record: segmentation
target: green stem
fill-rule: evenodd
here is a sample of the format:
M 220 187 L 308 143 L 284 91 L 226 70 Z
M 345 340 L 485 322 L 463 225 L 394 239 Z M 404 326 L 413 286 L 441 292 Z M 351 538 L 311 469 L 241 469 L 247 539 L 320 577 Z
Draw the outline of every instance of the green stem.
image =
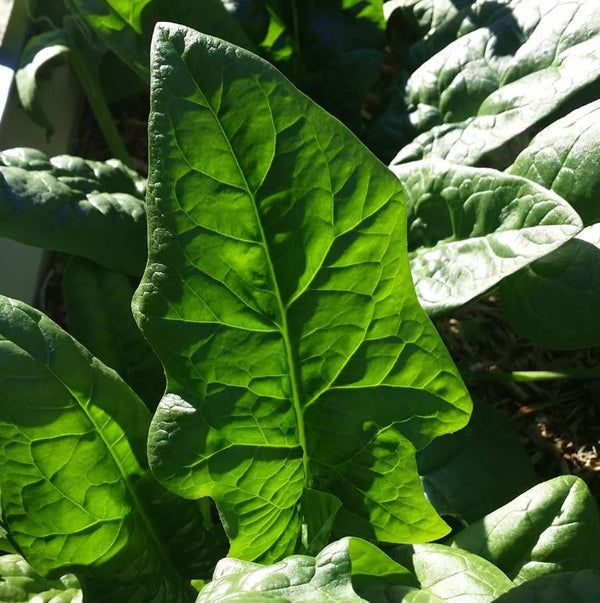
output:
M 575 380 L 600 379 L 600 367 L 595 368 L 590 368 L 574 369 L 562 371 L 523 371 L 501 372 L 473 372 L 465 371 L 461 373 L 467 382 L 476 383 L 486 382 L 496 383 L 519 382 L 547 381 L 552 380 Z
M 97 76 L 89 67 L 84 60 L 79 57 L 76 52 L 71 52 L 71 57 L 73 68 L 81 84 L 85 94 L 110 151 L 113 156 L 120 160 L 128 166 L 133 168 L 133 162 L 126 148 L 120 133 L 117 128 Z

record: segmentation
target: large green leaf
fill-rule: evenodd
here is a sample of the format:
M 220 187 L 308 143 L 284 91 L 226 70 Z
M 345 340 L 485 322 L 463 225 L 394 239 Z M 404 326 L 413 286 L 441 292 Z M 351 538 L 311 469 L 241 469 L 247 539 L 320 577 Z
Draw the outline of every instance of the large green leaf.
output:
M 146 218 L 143 200 L 144 185 L 140 178 L 116 159 L 106 162 L 90 161 L 68 156 L 60 156 L 49 159 L 41 152 L 30 149 L 14 149 L 0 153 L 0 236 L 36 246 L 85 257 L 114 270 L 140 275 L 146 259 Z
M 127 275 L 108 270 L 81 258 L 74 257 L 68 262 L 63 279 L 63 290 L 69 330 L 72 335 L 87 347 L 90 352 L 105 364 L 115 370 L 146 403 L 153 411 L 164 393 L 165 383 L 162 367 L 135 323 L 131 310 L 131 300 L 136 286 Z
M 518 584 L 540 576 L 562 572 L 600 568 L 600 521 L 597 506 L 584 482 L 573 476 L 562 476 L 536 486 L 506 505 L 467 527 L 453 538 L 453 545 L 486 558 L 501 569 Z
M 587 227 L 575 238 L 557 250 L 507 279 L 501 289 L 502 306 L 508 320 L 518 333 L 544 346 L 563 349 L 600 346 L 600 314 L 598 310 L 600 299 L 600 204 L 597 199 L 600 188 L 600 100 L 577 110 L 543 130 L 519 156 L 509 169 L 510 173 L 521 175 L 553 190 L 564 197 L 578 212 Z
M 562 573 L 540 577 L 520 585 L 498 598 L 496 603 L 597 603 L 600 590 L 600 571 L 583 570 L 578 572 Z
M 160 25 L 155 34 L 150 128 L 149 255 L 147 270 L 133 303 L 137 320 L 167 370 L 167 392 L 152 423 L 149 446 L 152 469 L 164 484 L 184 497 L 213 496 L 232 542 L 231 555 L 251 559 L 278 559 L 295 550 L 303 519 L 298 507 L 305 487 L 332 493 L 344 503 L 337 516 L 338 530 L 394 542 L 436 538 L 448 531 L 423 496 L 413 455 L 435 437 L 464 426 L 470 411 L 469 397 L 437 334 L 418 305 L 411 281 L 405 246 L 405 211 L 401 184 L 343 126 L 300 93 L 267 63 L 240 49 L 180 26 Z
M 5 603 L 83 603 L 82 593 L 78 582 L 75 576 L 71 574 L 67 574 L 56 580 L 48 580 L 38 575 L 20 555 L 13 554 L 0 556 L 0 600 Z
M 536 480 L 531 463 L 523 448 L 518 435 L 512 423 L 498 411 L 486 403 L 476 401 L 471 419 L 467 427 L 457 433 L 444 436 L 435 440 L 417 455 L 419 471 L 427 497 L 442 516 L 449 515 L 467 523 L 473 522 L 511 500 L 535 484 Z
M 418 31 L 421 36 L 425 36 L 434 32 L 441 26 L 459 15 L 461 10 L 473 4 L 473 0 L 389 0 L 384 6 L 385 15 L 388 20 L 391 18 L 394 11 L 398 11 L 407 22 Z
M 267 567 L 255 563 L 233 559 L 223 559 L 218 564 L 212 581 L 201 591 L 195 603 L 214 603 L 225 600 L 250 601 L 277 601 L 295 603 L 319 601 L 334 601 L 338 602 L 364 601 L 355 591 L 374 589 L 393 588 L 397 585 L 417 584 L 413 575 L 370 543 L 354 538 L 345 538 L 326 547 L 315 558 L 297 555 L 289 557 L 278 563 Z
M 145 447 L 150 415 L 143 403 L 114 372 L 103 365 L 44 315 L 20 302 L 0 297 L 0 483 L 2 514 L 9 528 L 9 536 L 34 569 L 43 576 L 60 576 L 70 571 L 78 575 L 86 597 L 96 601 L 123 601 L 172 602 L 189 600 L 188 580 L 192 571 L 198 571 L 196 557 L 177 567 L 172 562 L 173 547 L 181 548 L 181 523 L 194 531 L 187 534 L 186 546 L 195 552 L 198 541 L 207 547 L 200 514 L 189 501 L 164 506 L 162 500 L 174 497 L 158 486 L 147 470 Z M 166 516 L 165 507 L 171 506 L 174 517 Z
M 558 111 L 587 87 L 597 82 L 600 77 L 600 18 L 596 0 L 582 0 L 566 3 L 555 0 L 507 0 L 496 2 L 477 1 L 457 28 L 457 37 L 414 71 L 406 84 L 397 91 L 404 100 L 413 130 L 422 133 L 400 151 L 392 163 L 400 163 L 428 157 L 437 157 L 468 165 L 483 164 L 504 169 L 528 141 L 528 132 Z M 398 131 L 397 150 L 406 142 L 406 131 Z
M 463 167 L 436 158 L 391 167 L 404 184 L 408 195 L 409 244 L 411 269 L 420 303 L 431 315 L 457 308 L 498 284 L 502 279 L 559 247 L 579 232 L 582 225 L 576 212 L 558 195 L 524 178 L 484 168 Z
M 505 574 L 486 559 L 465 551 L 437 544 L 415 545 L 413 560 L 415 573 L 423 588 L 429 591 L 444 601 L 473 601 L 479 603 L 489 603 L 496 601 L 498 597 L 512 588 L 513 584 Z
M 235 19 L 228 14 L 220 0 L 69 0 L 70 4 L 103 40 L 107 47 L 136 72 L 143 79 L 149 79 L 148 51 L 153 27 L 157 21 L 171 21 L 186 24 L 207 33 L 221 37 L 235 43 L 248 47 L 252 45 Z

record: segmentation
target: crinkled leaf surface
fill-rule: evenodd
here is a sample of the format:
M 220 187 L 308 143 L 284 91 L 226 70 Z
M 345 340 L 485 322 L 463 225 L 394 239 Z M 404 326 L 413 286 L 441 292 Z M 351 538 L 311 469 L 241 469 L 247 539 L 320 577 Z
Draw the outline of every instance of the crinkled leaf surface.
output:
M 77 578 L 71 574 L 64 575 L 59 580 L 48 580 L 38 575 L 20 555 L 13 554 L 0 556 L 0 600 L 5 603 L 83 603 L 83 596 Z
M 514 583 L 499 569 L 485 559 L 474 554 L 458 549 L 436 544 L 426 545 L 415 545 L 413 560 L 415 573 L 423 588 L 428 590 L 441 599 L 445 601 L 488 603 L 496 600 L 499 596 L 512 588 Z
M 81 256 L 97 262 L 111 269 L 137 275 L 141 274 L 146 258 L 146 218 L 143 200 L 144 185 L 139 177 L 117 160 L 105 162 L 89 161 L 74 157 L 60 156 L 49 159 L 41 152 L 30 149 L 13 149 L 0 153 L 0 235 L 27 244 Z
M 197 28 L 204 32 L 216 35 L 241 45 L 251 47 L 250 42 L 235 19 L 231 17 L 219 0 L 70 0 L 74 8 L 103 40 L 106 45 L 141 77 L 147 80 L 149 76 L 148 59 L 149 44 L 154 24 L 158 21 L 171 21 L 183 23 Z
M 372 544 L 356 538 L 345 538 L 326 547 L 315 557 L 295 555 L 268 567 L 235 559 L 223 559 L 217 565 L 212 581 L 199 594 L 196 603 L 208 603 L 226 600 L 252 601 L 273 600 L 297 603 L 313 601 L 364 601 L 354 590 L 372 584 L 393 586 L 400 584 L 415 584 L 415 578 L 404 568 L 392 560 Z
M 536 486 L 506 505 L 467 527 L 453 538 L 453 545 L 486 558 L 501 569 L 518 584 L 540 576 L 562 572 L 600 568 L 600 551 L 598 544 L 600 537 L 600 522 L 597 506 L 584 482 L 573 476 L 561 476 Z
M 251 559 L 279 559 L 295 550 L 302 521 L 299 504 L 306 486 L 331 493 L 342 501 L 337 524 L 349 534 L 366 535 L 391 542 L 432 539 L 448 531 L 423 496 L 413 454 L 438 435 L 463 427 L 470 411 L 469 396 L 437 335 L 417 303 L 410 278 L 405 245 L 405 209 L 400 182 L 341 125 L 294 88 L 270 65 L 238 48 L 180 26 L 159 25 L 154 38 L 150 138 L 151 144 L 149 194 L 150 255 L 146 273 L 134 300 L 136 318 L 167 371 L 167 390 L 151 426 L 149 449 L 153 471 L 172 491 L 189 498 L 214 497 L 232 544 L 230 555 Z
M 417 455 L 418 466 L 424 488 L 428 499 L 442 516 L 449 515 L 467 523 L 473 522 L 511 500 L 535 484 L 535 475 L 530 461 L 511 422 L 492 406 L 476 400 L 469 424 L 459 432 L 438 438 Z
M 580 231 L 582 224 L 576 212 L 558 195 L 524 178 L 484 168 L 463 167 L 436 158 L 391 167 L 393 171 L 405 185 L 408 197 L 409 246 L 411 269 L 419 301 L 429 314 L 438 314 L 460 306 L 498 284 L 502 279 L 557 248 Z
M 398 10 L 402 15 L 412 26 L 416 28 L 420 35 L 424 36 L 432 33 L 445 23 L 458 16 L 461 10 L 473 4 L 473 0 L 389 0 L 384 5 L 384 11 L 387 19 L 389 19 L 394 11 Z
M 576 238 L 506 280 L 501 289 L 502 308 L 508 320 L 518 333 L 548 347 L 564 349 L 600 346 L 600 314 L 598 310 L 600 302 L 600 206 L 598 195 L 600 188 L 600 100 L 577 110 L 543 130 L 519 156 L 508 171 L 528 178 L 555 191 L 566 199 L 579 213 L 586 227 Z
M 524 583 L 501 596 L 497 599 L 497 603 L 596 603 L 600 589 L 600 571 L 583 570 L 578 572 L 572 572 L 543 576 Z
M 10 530 L 10 536 L 35 570 L 44 576 L 59 576 L 67 572 L 77 573 L 86 596 L 95 601 L 140 601 L 169 603 L 189 600 L 187 565 L 175 567 L 170 558 L 170 538 L 175 538 L 177 546 L 181 547 L 178 522 L 195 527 L 187 539 L 202 540 L 203 534 L 198 522 L 189 522 L 194 512 L 176 505 L 177 514 L 166 522 L 164 508 L 159 499 L 173 496 L 158 486 L 147 470 L 145 448 L 150 415 L 141 401 L 116 373 L 103 365 L 44 315 L 22 303 L 2 297 L 0 301 L 0 482 L 2 514 Z M 187 508 L 191 501 L 181 501 Z
M 465 19 L 465 26 L 459 28 L 458 37 L 414 71 L 406 84 L 404 96 L 414 130 L 421 133 L 412 143 L 401 149 L 392 163 L 401 163 L 427 157 L 438 157 L 466 165 L 482 164 L 502 168 L 508 165 L 527 141 L 527 131 L 554 113 L 583 89 L 597 81 L 600 76 L 600 14 L 595 0 L 568 2 L 557 0 L 518 0 L 495 2 L 481 0 L 475 3 Z M 398 149 L 404 136 L 400 131 Z
M 135 288 L 131 278 L 127 275 L 109 270 L 81 258 L 73 257 L 68 263 L 63 276 L 63 291 L 69 331 L 76 339 L 85 345 L 90 352 L 105 364 L 115 370 L 146 403 L 154 411 L 164 391 L 165 383 L 162 366 L 139 330 L 131 312 L 131 301 Z

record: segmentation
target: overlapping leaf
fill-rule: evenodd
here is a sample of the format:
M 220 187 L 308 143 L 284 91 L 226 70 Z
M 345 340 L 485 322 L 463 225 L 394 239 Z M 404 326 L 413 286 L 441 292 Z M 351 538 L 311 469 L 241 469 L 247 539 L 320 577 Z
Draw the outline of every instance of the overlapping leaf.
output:
M 162 367 L 136 325 L 131 312 L 131 301 L 135 287 L 128 275 L 108 270 L 81 258 L 72 258 L 67 265 L 63 278 L 63 289 L 69 332 L 103 363 L 115 370 L 146 403 L 151 410 L 155 409 L 164 391 L 164 377 Z
M 199 562 L 194 553 L 176 567 L 172 561 L 173 547 L 196 551 L 199 545 L 206 549 L 206 541 L 219 542 L 203 530 L 202 515 L 193 502 L 177 500 L 157 484 L 146 468 L 145 443 L 150 416 L 145 406 L 120 378 L 41 313 L 17 301 L 0 298 L 0 486 L 3 518 L 10 527 L 10 537 L 35 570 L 43 576 L 60 576 L 71 571 L 79 577 L 86 597 L 96 601 L 128 601 L 169 602 L 188 601 L 190 594 L 186 580 L 202 566 L 207 571 L 206 550 Z M 185 544 L 181 539 L 182 524 L 185 528 Z
M 393 107 L 380 117 L 390 125 L 379 122 L 373 134 L 387 140 L 369 139 L 371 144 L 381 149 L 397 149 L 393 164 L 431 157 L 438 157 L 467 165 L 484 165 L 504 169 L 528 142 L 531 129 L 560 112 L 566 105 L 600 79 L 600 19 L 595 0 L 581 0 L 565 3 L 558 0 L 480 0 L 472 5 L 462 20 L 453 28 L 456 38 L 449 40 L 440 33 L 439 40 L 431 39 L 421 54 L 436 53 L 414 70 L 408 71 L 409 79 L 398 81 L 396 106 L 405 107 L 410 117 L 402 127 Z
M 248 559 L 278 559 L 295 550 L 303 519 L 299 507 L 305 487 L 337 495 L 343 505 L 338 515 L 338 528 L 388 541 L 412 541 L 439 536 L 448 530 L 423 497 L 413 453 L 436 437 L 464 425 L 471 407 L 465 389 L 440 341 L 415 299 L 405 249 L 405 211 L 401 185 L 346 129 L 301 94 L 266 63 L 240 49 L 182 27 L 160 25 L 155 35 L 152 64 L 151 151 L 149 194 L 150 250 L 147 271 L 134 301 L 138 322 L 167 370 L 167 394 L 159 406 L 150 431 L 150 460 L 156 476 L 176 493 L 191 498 L 209 495 L 215 499 L 232 544 L 231 554 Z
M 600 534 L 600 521 L 597 506 L 584 482 L 573 476 L 562 476 L 534 487 L 506 505 L 467 527 L 453 539 L 453 545 L 486 558 L 505 572 L 517 584 L 550 574 L 600 568 L 600 551 L 597 545 Z
M 146 220 L 143 200 L 144 185 L 140 178 L 118 161 L 112 160 L 105 163 L 66 156 L 60 156 L 49 159 L 41 152 L 30 149 L 14 149 L 0 153 L 0 235 L 24 243 L 88 258 L 111 269 L 137 275 L 142 272 L 146 256 Z
M 458 307 L 498 284 L 502 279 L 559 247 L 578 233 L 582 225 L 576 212 L 558 195 L 524 178 L 484 168 L 465 167 L 437 159 L 431 159 L 391 167 L 405 185 L 408 196 L 409 251 L 411 270 L 421 305 L 432 315 Z
M 543 130 L 519 156 L 508 172 L 524 176 L 560 194 L 578 211 L 586 228 L 576 237 L 551 254 L 535 262 L 505 281 L 501 289 L 502 306 L 508 320 L 518 333 L 548 347 L 564 349 L 600 346 L 600 314 L 598 310 L 600 302 L 600 205 L 598 197 L 600 186 L 600 101 L 596 101 L 577 110 Z

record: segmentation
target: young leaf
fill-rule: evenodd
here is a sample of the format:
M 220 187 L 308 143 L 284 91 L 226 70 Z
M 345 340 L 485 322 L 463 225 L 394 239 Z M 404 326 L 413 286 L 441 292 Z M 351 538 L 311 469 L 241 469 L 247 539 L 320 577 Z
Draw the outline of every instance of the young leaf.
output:
M 506 505 L 467 527 L 453 538 L 453 545 L 485 558 L 496 565 L 518 584 L 540 576 L 562 572 L 600 568 L 600 550 L 597 545 L 600 537 L 600 521 L 597 506 L 584 482 L 573 476 L 562 476 L 536 486 Z
M 501 293 L 502 308 L 512 327 L 520 334 L 546 347 L 566 349 L 600 346 L 600 316 L 597 310 L 600 299 L 600 206 L 598 202 L 600 150 L 600 100 L 577 110 L 543 130 L 519 156 L 508 171 L 528 178 L 555 191 L 566 199 L 578 212 L 587 227 L 578 236 L 547 256 L 514 275 L 502 284 Z
M 466 523 L 473 522 L 511 500 L 535 484 L 536 480 L 531 463 L 525 452 L 514 427 L 509 420 L 493 407 L 485 403 L 475 401 L 472 417 L 467 427 L 457 433 L 444 436 L 435 440 L 417 455 L 419 471 L 427 497 L 441 515 L 451 515 Z
M 179 532 L 171 523 L 171 534 L 162 534 L 163 514 L 155 512 L 158 496 L 170 496 L 155 484 L 148 495 L 145 445 L 150 416 L 145 406 L 116 374 L 90 355 L 86 350 L 45 316 L 22 303 L 2 297 L 0 301 L 0 486 L 3 517 L 9 527 L 10 537 L 34 569 L 43 576 L 59 576 L 67 572 L 76 572 L 86 596 L 95 601 L 135 600 L 170 603 L 189 600 L 187 568 L 175 568 L 169 556 L 169 538 Z M 175 521 L 189 522 L 190 511 L 179 508 Z M 202 539 L 204 532 L 197 530 L 187 538 Z
M 218 564 L 212 581 L 201 591 L 195 603 L 211 603 L 224 600 L 255 601 L 287 601 L 296 603 L 314 601 L 358 602 L 364 600 L 354 592 L 363 585 L 393 586 L 400 584 L 415 584 L 415 579 L 409 572 L 370 543 L 353 538 L 345 538 L 326 547 L 315 558 L 297 555 L 289 557 L 278 563 L 267 567 L 234 559 L 223 559 Z
M 149 449 L 153 471 L 167 487 L 187 498 L 214 497 L 232 544 L 230 555 L 250 559 L 278 559 L 295 550 L 303 521 L 299 506 L 305 487 L 328 492 L 342 500 L 337 527 L 387 541 L 412 541 L 438 537 L 448 531 L 423 496 L 413 454 L 437 436 L 463 427 L 470 411 L 469 397 L 437 334 L 417 304 L 405 251 L 405 212 L 401 184 L 343 126 L 300 93 L 268 64 L 240 49 L 182 27 L 167 24 L 158 26 L 153 44 L 149 200 L 150 255 L 147 269 L 133 303 L 137 320 L 167 372 L 167 394 L 159 406 L 151 427 Z
M 140 197 L 142 190 L 138 177 L 116 160 L 104 163 L 65 156 L 48 159 L 43 153 L 30 149 L 14 149 L 0 153 L 0 235 L 27 244 L 85 257 L 111 269 L 137 275 L 142 271 L 146 257 L 145 235 L 146 225 L 144 204 Z M 106 239 L 106 232 L 111 233 L 110 243 Z
M 56 580 L 48 580 L 38 575 L 21 555 L 0 555 L 0 600 L 4 603 L 83 603 L 82 593 L 76 577 L 71 574 L 65 575 Z
M 459 166 L 439 159 L 432 159 L 395 166 L 391 169 L 405 185 L 408 196 L 409 243 L 411 270 L 420 302 L 430 315 L 440 314 L 458 307 L 488 290 L 524 266 L 558 248 L 581 230 L 581 222 L 575 211 L 558 195 L 522 177 L 509 175 L 490 169 Z
M 468 165 L 484 164 L 504 169 L 527 142 L 527 130 L 549 117 L 585 88 L 600 79 L 600 19 L 596 0 L 582 0 L 567 4 L 545 0 L 517 0 L 505 3 L 479 1 L 475 4 L 458 33 L 459 37 L 418 68 L 409 78 L 405 94 L 414 128 L 423 133 L 399 152 L 391 163 L 396 164 L 429 157 L 437 157 Z M 431 111 L 437 114 L 437 124 L 431 127 Z M 477 12 L 483 13 L 483 18 L 477 19 Z
M 81 258 L 72 257 L 67 265 L 63 279 L 64 300 L 70 334 L 86 346 L 89 351 L 106 365 L 114 369 L 146 403 L 151 410 L 155 409 L 164 391 L 165 383 L 162 367 L 136 325 L 131 312 L 131 301 L 135 287 L 128 275 L 108 270 Z
M 600 571 L 583 570 L 578 572 L 572 572 L 543 576 L 524 583 L 501 596 L 497 599 L 497 603 L 564 603 L 568 601 L 579 603 L 593 603 L 597 601 L 600 590 Z
M 445 601 L 453 600 L 476 601 L 480 603 L 489 603 L 496 601 L 498 597 L 512 588 L 513 584 L 505 574 L 486 559 L 462 550 L 436 544 L 415 545 L 413 560 L 415 573 L 420 582 L 422 587 Z

